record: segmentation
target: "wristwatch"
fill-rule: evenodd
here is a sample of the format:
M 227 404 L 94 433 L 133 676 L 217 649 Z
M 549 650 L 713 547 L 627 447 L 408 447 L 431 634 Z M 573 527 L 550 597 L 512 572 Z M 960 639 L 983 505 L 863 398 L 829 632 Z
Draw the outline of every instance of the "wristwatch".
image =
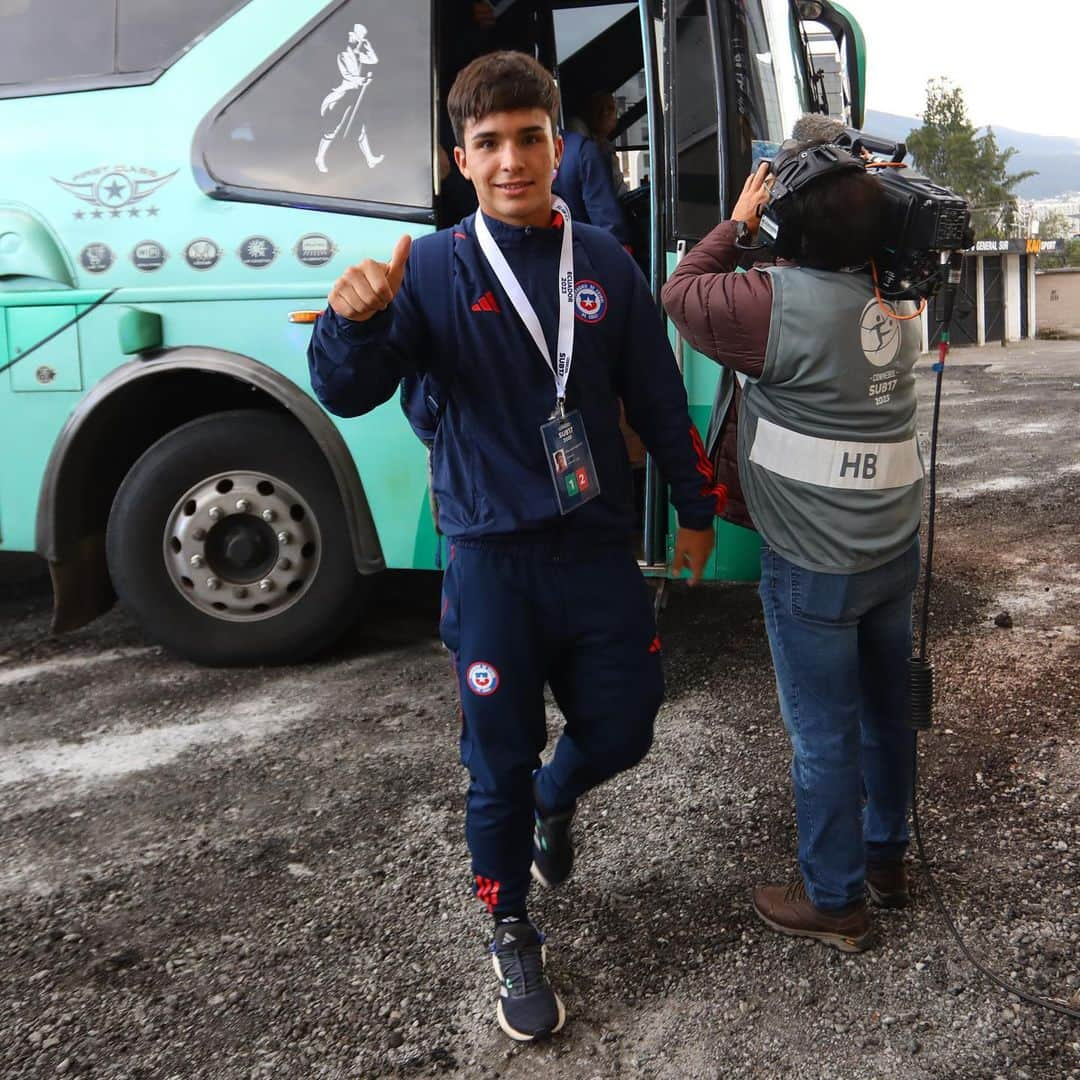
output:
M 746 221 L 742 220 L 737 222 L 735 241 L 735 246 L 747 249 L 759 246 L 756 242 L 754 235 Z

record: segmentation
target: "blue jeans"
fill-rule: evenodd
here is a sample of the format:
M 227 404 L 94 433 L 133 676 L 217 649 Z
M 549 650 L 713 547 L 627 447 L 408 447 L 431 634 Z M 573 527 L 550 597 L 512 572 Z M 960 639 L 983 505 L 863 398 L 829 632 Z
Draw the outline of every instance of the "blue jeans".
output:
M 919 572 L 919 546 L 917 537 L 905 553 L 879 568 L 852 574 L 830 574 L 803 569 L 763 546 L 760 591 L 776 676 L 781 712 L 793 749 L 791 770 L 797 813 L 800 865 L 810 900 L 820 910 L 836 910 L 863 898 L 866 864 L 903 859 L 908 843 L 907 819 L 911 793 L 914 732 L 908 725 L 907 661 L 912 643 L 911 603 Z

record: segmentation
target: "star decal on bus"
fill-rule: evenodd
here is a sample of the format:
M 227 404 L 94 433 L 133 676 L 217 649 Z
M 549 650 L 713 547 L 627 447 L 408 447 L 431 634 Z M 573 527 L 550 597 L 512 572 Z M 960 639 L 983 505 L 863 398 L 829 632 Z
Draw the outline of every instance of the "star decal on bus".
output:
M 157 207 L 139 209 L 137 205 L 161 189 L 179 170 L 161 176 L 153 170 L 141 167 L 118 165 L 100 167 L 78 174 L 69 181 L 51 177 L 57 185 L 95 208 L 92 212 L 78 210 L 73 213 L 77 220 L 82 220 L 88 216 L 98 219 L 106 215 L 117 219 L 124 211 L 130 217 L 138 217 L 144 212 L 149 216 L 157 216 Z

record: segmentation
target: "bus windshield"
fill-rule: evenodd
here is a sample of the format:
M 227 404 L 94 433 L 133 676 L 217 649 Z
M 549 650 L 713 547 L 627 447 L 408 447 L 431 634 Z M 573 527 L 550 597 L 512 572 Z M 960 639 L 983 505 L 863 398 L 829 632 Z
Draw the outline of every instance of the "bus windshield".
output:
M 785 48 L 788 44 L 785 37 L 771 43 L 761 0 L 726 0 L 731 60 L 734 70 L 736 91 L 734 105 L 740 125 L 749 141 L 781 142 L 785 135 L 780 103 L 776 70 L 773 57 L 773 47 Z

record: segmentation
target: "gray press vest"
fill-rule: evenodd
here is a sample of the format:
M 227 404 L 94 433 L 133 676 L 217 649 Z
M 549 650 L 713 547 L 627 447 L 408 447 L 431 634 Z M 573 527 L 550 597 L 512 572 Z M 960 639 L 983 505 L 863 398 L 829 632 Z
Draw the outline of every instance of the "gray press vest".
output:
M 896 321 L 881 312 L 866 274 L 822 271 L 796 267 L 771 267 L 773 301 L 765 363 L 759 379 L 739 379 L 743 393 L 738 423 L 739 469 L 745 500 L 755 525 L 767 543 L 784 558 L 807 569 L 830 573 L 853 573 L 877 567 L 900 555 L 910 544 L 920 525 L 923 493 L 923 465 L 916 432 L 916 389 L 912 370 L 920 351 L 920 321 Z M 913 305 L 905 303 L 898 313 L 910 315 Z

